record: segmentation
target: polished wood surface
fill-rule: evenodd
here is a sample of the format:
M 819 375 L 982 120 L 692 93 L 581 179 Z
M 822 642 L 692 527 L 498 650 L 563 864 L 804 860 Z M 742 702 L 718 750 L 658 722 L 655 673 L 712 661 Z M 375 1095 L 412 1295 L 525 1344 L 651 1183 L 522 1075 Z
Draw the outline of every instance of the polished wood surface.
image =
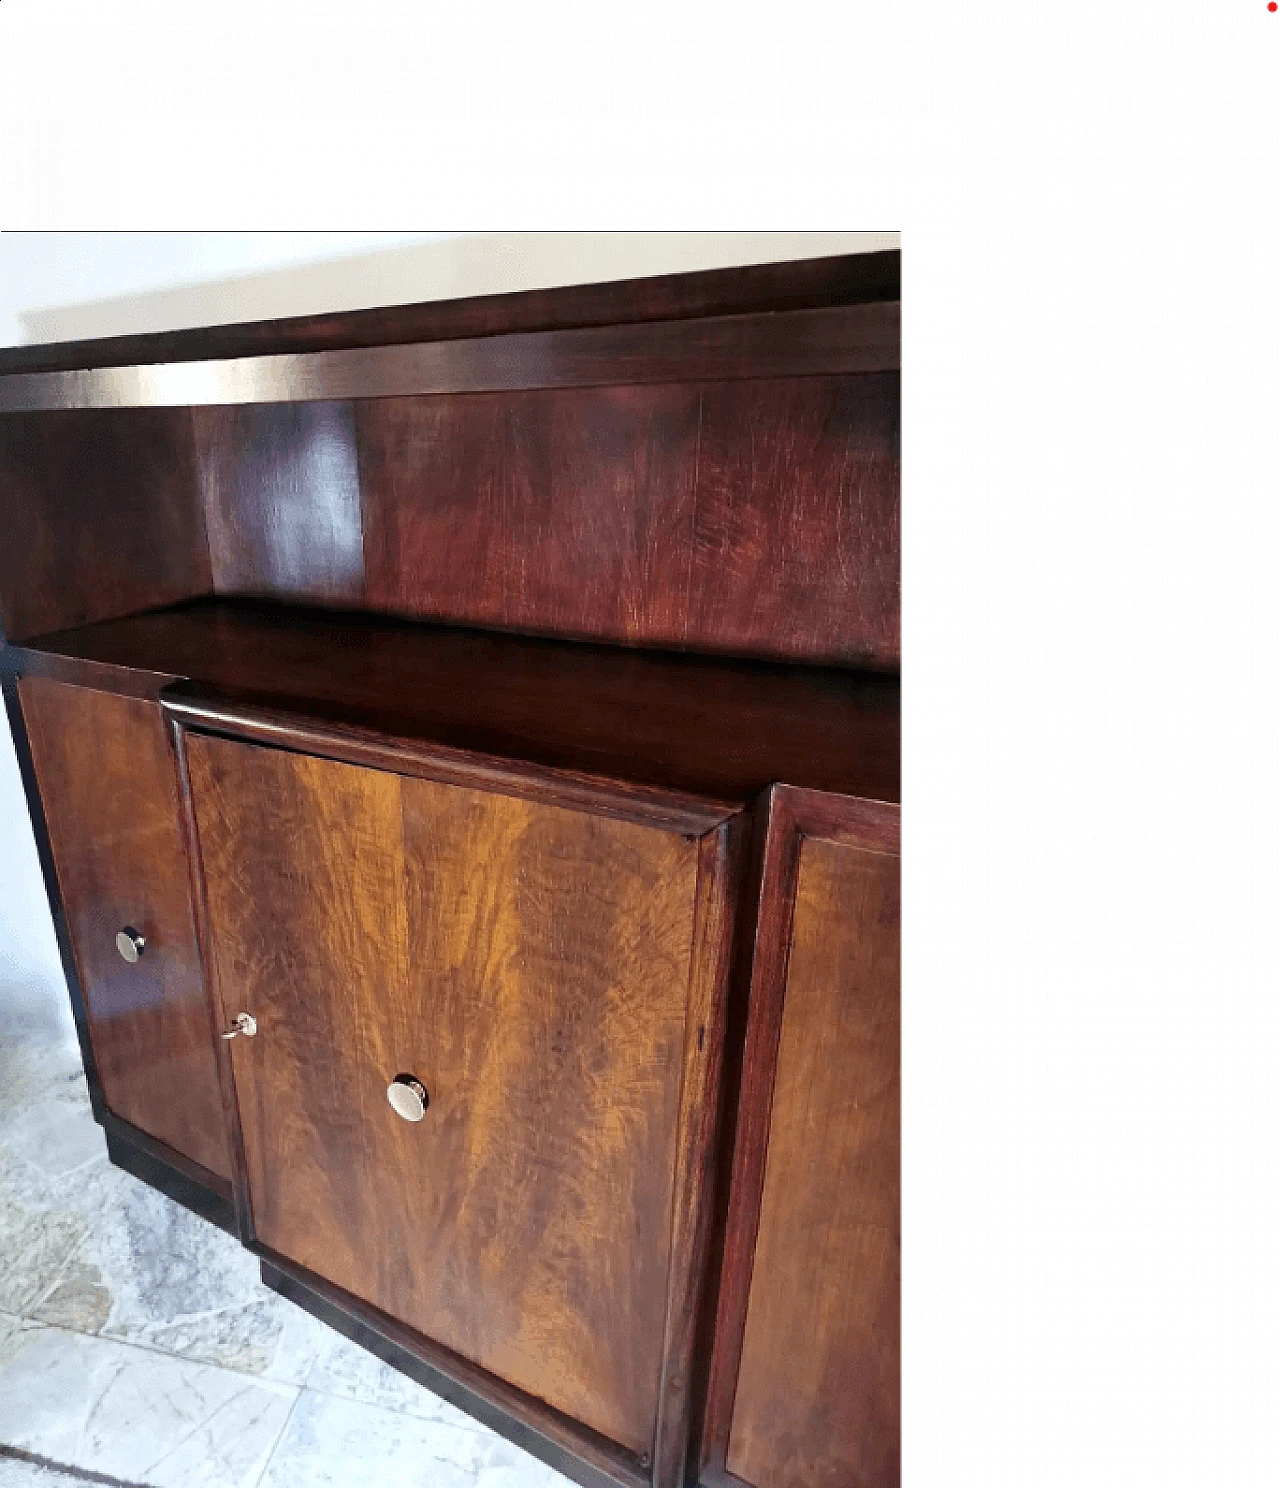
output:
M 898 666 L 898 302 L 874 297 L 885 270 L 795 265 L 737 280 L 616 286 L 613 293 L 441 312 L 438 338 L 407 342 L 390 319 L 385 343 L 194 362 L 177 359 L 0 377 L 0 488 L 17 542 L 0 561 L 0 617 L 11 640 L 215 594 L 369 610 L 561 637 L 848 666 Z
M 900 314 L 898 304 L 875 303 L 799 311 L 528 333 L 338 351 L 0 376 L 0 411 L 38 411 L 95 408 L 172 407 L 347 399 L 697 380 L 880 372 L 900 366 Z
M 899 652 L 899 532 L 898 378 L 892 375 L 529 392 L 504 396 L 369 400 L 357 405 L 369 609 L 533 633 L 839 664 L 896 665 Z
M 821 1481 L 880 1487 L 898 1481 L 899 1371 L 898 1326 L 898 959 L 899 907 L 897 860 L 891 856 L 810 839 L 802 848 L 787 992 L 771 1113 L 769 1146 L 750 1299 L 727 1458 L 728 1469 L 747 1482 L 795 1488 Z
M 0 375 L 163 362 L 184 362 L 270 354 L 350 349 L 520 332 L 813 308 L 900 298 L 900 251 L 889 251 L 738 267 L 266 321 L 53 344 L 0 348 Z
M 881 1488 L 899 1483 L 898 1291 L 899 1287 L 899 954 L 898 821 L 896 808 L 802 791 L 773 791 L 757 924 L 751 1002 L 712 1371 L 701 1457 L 704 1483 L 749 1483 L 755 1488 L 807 1488 L 815 1482 Z
M 520 393 L 516 395 L 365 401 L 358 408 L 361 466 L 367 514 L 368 600 L 369 608 L 510 629 L 676 645 L 685 642 L 700 396 L 695 385 Z
M 0 628 L 10 640 L 171 603 L 212 589 L 203 515 L 195 483 L 190 415 L 186 412 L 142 409 L 118 413 L 95 411 L 0 416 L 0 505 L 4 528 L 0 540 Z
M 0 411 L 0 435 L 0 670 L 85 1056 L 91 1099 L 118 1158 L 218 1212 L 289 1286 L 486 1409 L 505 1430 L 535 1430 L 559 1466 L 593 1488 L 802 1488 L 896 1483 L 896 878 L 899 784 L 899 256 L 892 253 L 0 353 Z M 425 1079 L 432 1104 L 414 1127 L 392 1114 L 385 1085 L 400 1072 Z M 111 937 L 145 905 L 160 918 L 139 966 L 125 967 Z M 265 1019 L 255 1039 L 213 1036 L 239 1010 Z
M 227 700 L 186 684 L 175 684 L 161 694 L 164 712 L 177 726 L 224 734 L 273 747 L 317 753 L 334 760 L 514 796 L 533 802 L 567 807 L 657 827 L 686 836 L 699 836 L 724 822 L 736 809 L 735 804 L 640 784 L 545 768 L 503 757 L 475 753 L 279 710 L 248 699 Z
M 649 1456 L 658 1426 L 659 1387 L 670 1314 L 695 1308 L 699 1279 L 690 1274 L 697 1206 L 674 1226 L 673 1181 L 686 1149 L 702 1162 L 701 1103 L 715 1100 L 705 1046 L 722 1012 L 725 878 L 693 839 L 629 822 L 191 733 L 186 741 L 219 984 L 259 1018 L 259 1036 L 231 1044 L 257 1239 L 629 1450 Z M 411 1126 L 392 1114 L 384 1091 L 396 1073 L 415 1074 L 431 1093 L 426 1120 Z M 682 1068 L 694 1068 L 691 1102 L 681 1108 Z M 680 1403 L 675 1435 L 688 1432 Z
M 361 497 L 352 408 L 349 403 L 309 403 L 207 408 L 193 410 L 198 473 L 206 515 L 213 584 L 217 592 L 295 601 L 359 605 L 365 592 Z
M 85 666 L 95 683 L 156 694 L 175 678 L 191 678 L 219 696 L 450 747 L 565 770 L 732 800 L 744 800 L 778 780 L 875 799 L 899 799 L 899 683 L 895 676 L 613 648 L 219 601 L 46 638 L 10 653 L 10 664 L 23 671 L 78 677 Z
M 87 1013 L 98 1077 L 107 1106 L 113 1113 L 225 1180 L 231 1173 L 215 1066 L 210 1012 L 197 955 L 178 820 L 175 774 L 158 706 L 144 701 L 109 696 L 40 679 L 23 678 L 19 688 Z M 128 965 L 117 952 L 116 933 L 132 925 L 147 938 L 137 964 Z
M 175 680 L 172 675 L 95 660 L 6 643 L 0 646 L 0 676 L 7 684 L 22 676 L 43 677 L 96 691 L 155 702 L 164 687 Z M 38 646 L 44 643 L 38 637 L 34 642 Z
M 765 379 L 747 386 L 714 385 L 703 388 L 694 532 L 686 547 L 693 563 L 686 637 L 699 648 L 845 664 L 896 666 L 900 656 L 899 377 Z
M 673 1269 L 668 1298 L 658 1424 L 655 1436 L 652 1480 L 655 1485 L 677 1485 L 686 1482 L 689 1451 L 704 1368 L 696 1353 L 704 1310 L 711 1303 L 708 1276 L 716 1203 L 726 1044 L 729 1022 L 729 990 L 745 849 L 746 820 L 739 817 L 701 838 L 695 921 L 695 941 L 681 1089 L 681 1133 L 674 1186 Z

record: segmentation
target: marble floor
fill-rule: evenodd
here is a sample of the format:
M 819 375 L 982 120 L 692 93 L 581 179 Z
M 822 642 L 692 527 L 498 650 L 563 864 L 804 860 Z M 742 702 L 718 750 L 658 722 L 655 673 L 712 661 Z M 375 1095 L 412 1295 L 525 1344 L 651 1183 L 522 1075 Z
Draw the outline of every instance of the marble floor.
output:
M 92 1119 L 77 1049 L 62 1039 L 13 1038 L 0 1029 L 0 1488 L 49 1488 L 87 1482 L 174 1488 L 284 1488 L 376 1484 L 383 1488 L 560 1488 L 569 1481 L 261 1286 L 256 1263 L 233 1239 L 108 1163 L 102 1132 Z

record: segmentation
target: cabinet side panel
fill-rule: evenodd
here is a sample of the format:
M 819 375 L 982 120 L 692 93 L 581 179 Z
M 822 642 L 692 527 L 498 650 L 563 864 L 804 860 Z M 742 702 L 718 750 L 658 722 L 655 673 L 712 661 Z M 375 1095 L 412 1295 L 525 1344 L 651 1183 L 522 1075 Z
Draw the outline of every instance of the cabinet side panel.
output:
M 849 1488 L 885 1488 L 898 1482 L 899 1360 L 899 858 L 810 838 L 801 847 L 795 914 L 756 1251 L 727 1456 L 730 1473 L 760 1488 L 809 1488 L 816 1483 L 838 1483 Z
M 0 627 L 12 641 L 169 604 L 211 591 L 209 554 L 195 469 L 190 409 L 75 410 L 0 416 Z
M 157 704 L 99 693 L 39 678 L 22 678 L 19 689 L 70 934 L 86 1003 L 89 1030 L 106 1105 L 113 1113 L 223 1178 L 231 1175 L 212 1039 L 213 1032 L 197 950 L 179 824 L 174 766 Z M 145 936 L 144 952 L 135 964 L 127 964 L 116 951 L 115 934 L 129 925 Z

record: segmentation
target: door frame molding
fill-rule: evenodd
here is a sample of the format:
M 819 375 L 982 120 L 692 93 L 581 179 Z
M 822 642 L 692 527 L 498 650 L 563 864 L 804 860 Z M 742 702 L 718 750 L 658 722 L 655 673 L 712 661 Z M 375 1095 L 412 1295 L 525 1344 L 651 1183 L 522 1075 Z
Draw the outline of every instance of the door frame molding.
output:
M 756 911 L 748 1017 L 737 1113 L 727 1216 L 706 1403 L 697 1451 L 700 1481 L 709 1488 L 758 1488 L 728 1471 L 727 1458 L 745 1330 L 766 1169 L 773 1095 L 784 1012 L 801 852 L 805 840 L 817 840 L 899 857 L 901 848 L 901 807 L 896 805 L 775 784 L 762 805 L 762 843 L 753 877 Z

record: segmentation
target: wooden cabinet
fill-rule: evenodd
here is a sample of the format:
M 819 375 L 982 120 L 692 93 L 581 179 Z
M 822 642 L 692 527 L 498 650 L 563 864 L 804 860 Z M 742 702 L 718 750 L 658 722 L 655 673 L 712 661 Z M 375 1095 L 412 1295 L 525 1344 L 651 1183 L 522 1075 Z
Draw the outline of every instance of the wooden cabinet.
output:
M 219 1178 L 229 1179 L 230 1167 L 207 1000 L 195 942 L 187 863 L 181 840 L 175 772 L 158 705 L 27 676 L 19 688 L 96 1063 L 102 1098 L 109 1111 Z M 132 962 L 122 956 L 116 936 L 134 930 L 143 946 Z
M 811 792 L 774 790 L 766 846 L 731 1210 L 704 1462 L 709 1481 L 765 1488 L 805 1488 L 823 1484 L 878 1488 L 898 1482 L 899 1372 L 899 984 L 900 906 L 897 808 Z
M 272 1287 L 592 1488 L 891 1488 L 898 1482 L 898 257 L 876 254 L 61 347 L 0 349 L 0 672 L 85 1052 L 90 1088 L 114 1160 L 239 1235 Z
M 503 790 L 471 788 L 193 731 L 184 744 L 206 893 L 210 949 L 224 1021 L 247 1011 L 258 1031 L 230 1042 L 255 1240 L 640 1459 L 653 1457 L 665 1363 L 682 1346 L 677 1325 L 694 1262 L 676 1187 L 715 1093 L 705 1074 L 720 1036 L 732 821 L 713 803 L 682 802 L 676 824 L 656 805 L 588 794 L 571 808 L 527 796 L 533 785 L 513 771 Z M 420 1081 L 429 1101 L 422 1121 L 404 1121 L 387 1100 L 398 1075 Z

